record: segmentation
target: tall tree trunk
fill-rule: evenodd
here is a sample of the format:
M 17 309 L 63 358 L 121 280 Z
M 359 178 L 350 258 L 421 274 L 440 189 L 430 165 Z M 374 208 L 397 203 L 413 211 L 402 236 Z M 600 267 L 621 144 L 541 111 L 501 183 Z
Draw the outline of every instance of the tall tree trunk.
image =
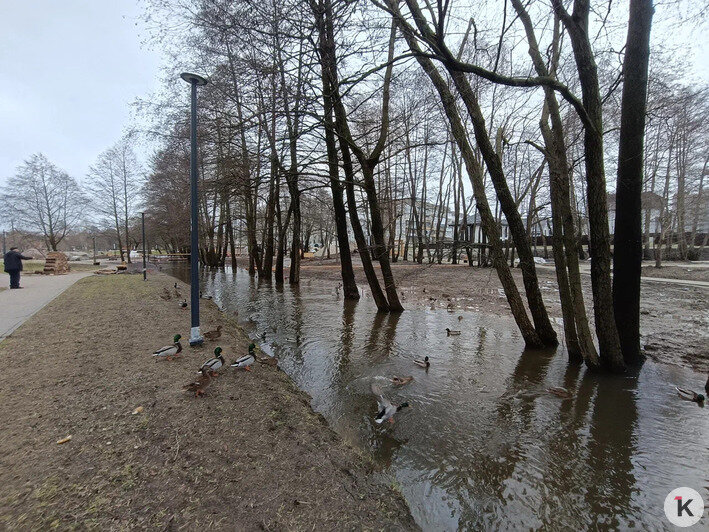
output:
M 633 364 L 641 360 L 640 343 L 640 282 L 642 263 L 642 229 L 641 225 L 642 211 L 641 198 L 642 190 L 644 141 L 651 25 L 654 9 L 651 0 L 630 0 L 630 10 L 626 50 L 623 69 L 624 77 L 622 97 L 617 180 L 615 232 L 614 230 L 613 291 L 614 314 L 625 364 Z
M 552 5 L 565 27 L 570 38 L 581 85 L 583 105 L 588 121 L 584 128 L 584 146 L 590 241 L 592 251 L 591 274 L 596 332 L 599 344 L 601 360 L 614 371 L 623 371 L 625 367 L 614 315 L 612 294 L 610 240 L 608 221 L 606 185 L 604 163 L 602 106 L 596 65 L 588 34 L 589 3 L 585 0 L 575 0 L 573 16 L 566 11 L 561 0 L 552 0 Z
M 346 211 L 344 204 L 342 186 L 339 175 L 339 165 L 334 123 L 332 95 L 333 90 L 324 61 L 328 53 L 332 53 L 328 48 L 327 32 L 325 28 L 324 11 L 319 5 L 314 11 L 319 38 L 319 45 L 323 91 L 323 99 L 325 134 L 325 138 L 328 160 L 328 170 L 334 210 L 336 229 L 340 258 L 341 274 L 344 300 L 359 300 L 360 294 L 356 282 L 353 268 L 347 228 Z M 329 244 L 327 248 L 329 256 Z
M 578 244 L 571 201 L 571 176 L 568 163 L 561 115 L 557 99 L 553 91 L 545 86 L 545 105 L 540 124 L 540 129 L 546 145 L 546 155 L 550 176 L 550 190 L 553 228 L 553 251 L 568 353 L 571 361 L 582 359 L 590 369 L 599 369 L 599 360 L 588 322 L 582 289 L 579 265 Z M 513 5 L 525 28 L 529 45 L 528 51 L 538 75 L 547 77 L 550 73 L 542 58 L 531 19 L 522 4 L 521 0 L 512 0 Z M 554 24 L 553 53 L 551 71 L 555 74 L 558 57 L 558 47 L 560 39 L 559 21 L 557 17 Z M 547 119 L 551 118 L 551 128 Z

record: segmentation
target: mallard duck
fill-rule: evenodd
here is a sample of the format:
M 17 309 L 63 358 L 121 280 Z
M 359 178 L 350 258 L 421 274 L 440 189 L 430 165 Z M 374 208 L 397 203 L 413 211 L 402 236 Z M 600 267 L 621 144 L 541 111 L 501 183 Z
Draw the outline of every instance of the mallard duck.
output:
M 401 377 L 395 376 L 391 378 L 391 382 L 395 385 L 399 386 L 407 384 L 415 379 L 411 376 Z
M 223 326 L 219 325 L 216 330 L 205 332 L 203 335 L 205 339 L 212 341 L 217 340 L 221 335 L 221 331 L 222 327 Z
M 178 356 L 182 349 L 181 342 L 180 344 L 181 335 L 177 334 L 173 337 L 174 343 L 173 345 L 164 346 L 152 353 L 152 357 L 157 357 L 160 359 L 172 360 L 173 357 Z
M 402 409 L 409 406 L 408 402 L 405 402 L 397 406 L 391 403 L 389 399 L 384 396 L 379 388 L 372 384 L 372 391 L 377 398 L 378 412 L 374 421 L 379 424 L 383 423 L 384 421 L 388 421 L 393 424 L 394 422 L 393 416 Z
M 458 316 L 458 321 L 462 321 L 463 320 L 463 316 L 461 315 Z
M 200 298 L 207 300 L 212 300 L 213 298 L 213 296 L 211 295 L 204 295 L 200 290 Z
M 568 399 L 572 397 L 572 393 L 566 389 L 561 387 L 551 387 L 547 389 L 547 392 L 563 399 Z
M 461 334 L 461 331 L 457 330 L 452 330 L 448 328 L 446 328 L 447 336 L 456 336 Z
M 200 375 L 192 382 L 184 386 L 183 389 L 195 392 L 194 393 L 195 397 L 201 396 L 205 394 L 205 389 L 211 384 L 212 378 L 208 369 L 203 368 Z
M 188 307 L 186 299 L 184 299 L 180 304 L 180 308 L 185 309 Z
M 419 366 L 424 368 L 428 368 L 430 367 L 430 363 L 429 358 L 427 355 L 423 360 L 417 359 L 414 360 L 414 363 Z
M 221 353 L 223 348 L 217 346 L 214 351 L 215 356 L 207 361 L 201 366 L 200 371 L 201 373 L 205 368 L 209 371 L 211 376 L 213 377 L 217 376 L 216 371 L 220 369 L 225 363 L 224 359 Z
M 248 354 L 241 357 L 231 364 L 231 367 L 238 368 L 242 368 L 250 372 L 250 367 L 255 361 L 255 353 L 254 351 L 256 346 L 253 343 L 249 345 L 249 349 Z
M 677 387 L 676 388 L 678 394 L 681 399 L 698 403 L 702 403 L 705 399 L 705 396 L 692 391 Z

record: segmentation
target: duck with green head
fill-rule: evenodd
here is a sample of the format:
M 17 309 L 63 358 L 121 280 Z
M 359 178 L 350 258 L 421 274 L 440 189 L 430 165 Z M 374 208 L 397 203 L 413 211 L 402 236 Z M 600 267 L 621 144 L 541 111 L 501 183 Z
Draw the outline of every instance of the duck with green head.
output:
M 386 421 L 392 424 L 394 423 L 394 415 L 403 409 L 409 407 L 408 402 L 404 402 L 399 405 L 394 405 L 388 398 L 384 396 L 381 390 L 376 386 L 372 384 L 371 388 L 377 400 L 377 414 L 375 418 L 375 423 L 380 424 Z
M 180 344 L 181 335 L 177 334 L 173 337 L 174 344 L 165 346 L 153 352 L 152 356 L 158 359 L 172 360 L 172 358 L 177 356 L 181 353 L 182 349 L 181 342 Z
M 212 377 L 218 376 L 217 371 L 223 366 L 225 362 L 222 353 L 222 347 L 216 347 L 214 351 L 215 356 L 204 363 L 201 367 L 199 371 L 202 372 L 206 369 Z
M 248 354 L 241 357 L 231 364 L 231 367 L 238 368 L 242 368 L 250 372 L 250 366 L 256 361 L 255 355 L 255 351 L 256 345 L 253 343 L 251 343 L 248 348 Z

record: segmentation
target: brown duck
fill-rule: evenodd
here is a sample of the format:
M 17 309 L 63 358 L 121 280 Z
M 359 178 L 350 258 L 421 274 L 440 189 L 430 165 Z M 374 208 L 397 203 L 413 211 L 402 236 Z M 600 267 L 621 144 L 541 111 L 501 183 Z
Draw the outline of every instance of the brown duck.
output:
M 221 335 L 222 326 L 220 325 L 219 325 L 216 330 L 209 331 L 204 333 L 204 338 L 208 340 L 213 341 L 217 340 Z
M 212 378 L 208 369 L 203 367 L 199 376 L 192 382 L 184 386 L 183 389 L 194 392 L 195 397 L 201 396 L 205 394 L 205 389 L 211 384 Z

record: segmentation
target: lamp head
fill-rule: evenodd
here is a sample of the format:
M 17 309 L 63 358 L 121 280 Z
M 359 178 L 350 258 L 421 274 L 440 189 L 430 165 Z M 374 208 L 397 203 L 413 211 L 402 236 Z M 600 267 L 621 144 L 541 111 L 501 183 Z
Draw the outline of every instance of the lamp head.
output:
M 197 74 L 186 72 L 180 74 L 180 77 L 185 81 L 191 84 L 194 83 L 199 86 L 207 85 L 207 80 L 203 77 Z

